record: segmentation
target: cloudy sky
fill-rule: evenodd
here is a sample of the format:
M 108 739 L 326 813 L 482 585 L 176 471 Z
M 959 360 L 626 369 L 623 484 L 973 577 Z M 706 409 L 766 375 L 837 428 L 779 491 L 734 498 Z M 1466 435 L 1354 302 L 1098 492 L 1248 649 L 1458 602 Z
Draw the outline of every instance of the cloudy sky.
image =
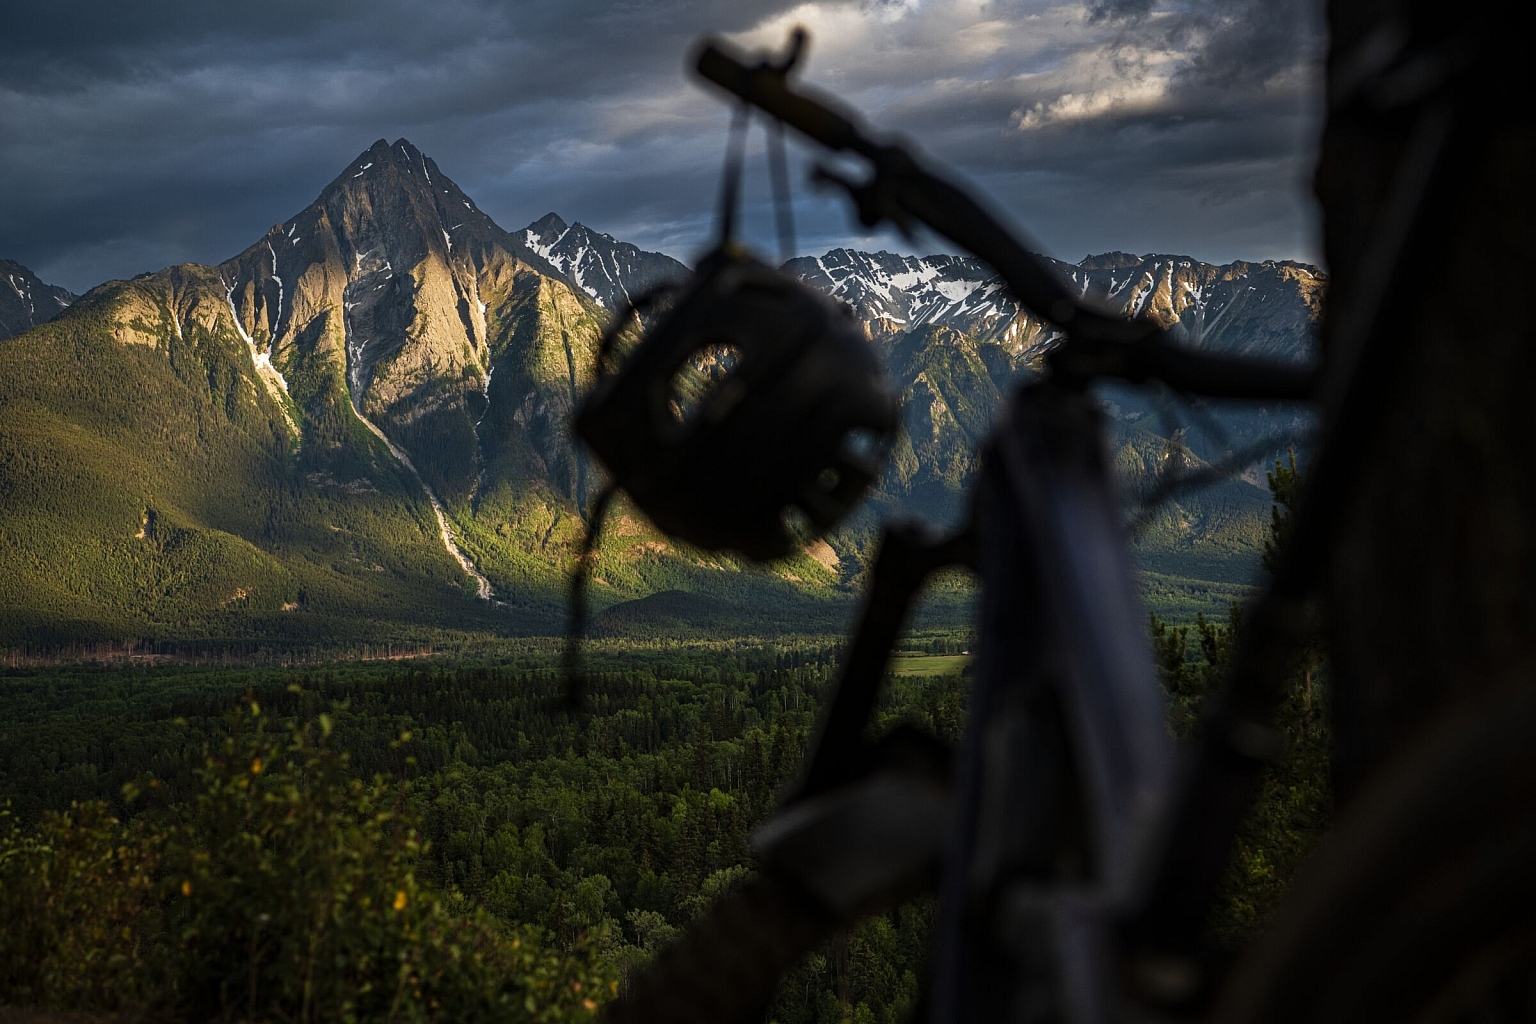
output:
M 1318 126 L 1321 32 L 1319 0 L 817 0 L 807 3 L 713 0 L 271 0 L 256 5 L 180 0 L 7 0 L 0 12 L 0 253 L 73 290 L 182 261 L 219 262 L 305 206 L 351 159 L 377 139 L 409 138 L 505 227 L 513 230 L 552 210 L 623 239 L 689 259 L 707 238 L 729 110 L 684 74 L 684 55 L 700 33 L 725 33 L 742 45 L 777 47 L 796 23 L 813 33 L 802 75 L 968 178 L 1049 253 L 1073 261 L 1104 250 L 1183 253 L 1207 260 L 1318 257 L 1308 179 Z M 816 253 L 838 244 L 927 252 L 945 247 L 936 239 L 863 234 L 842 205 L 803 186 L 809 151 L 793 150 L 799 249 Z M 771 250 L 773 241 L 760 128 L 747 174 L 745 234 Z

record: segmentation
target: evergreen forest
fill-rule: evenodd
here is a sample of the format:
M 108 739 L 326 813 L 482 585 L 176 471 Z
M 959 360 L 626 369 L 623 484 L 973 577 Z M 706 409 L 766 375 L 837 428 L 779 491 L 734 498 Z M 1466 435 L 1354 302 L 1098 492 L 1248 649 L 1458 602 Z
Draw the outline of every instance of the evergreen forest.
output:
M 568 708 L 557 649 L 548 641 L 518 641 L 491 655 L 289 666 L 85 664 L 9 667 L 0 687 L 0 1005 L 198 1020 L 578 1020 L 592 1017 L 659 948 L 754 869 L 748 839 L 795 776 L 844 650 L 839 639 L 806 637 L 783 640 L 595 639 L 586 650 L 589 684 L 583 709 Z M 1290 751 L 1266 771 L 1261 799 L 1243 828 L 1211 933 L 1236 945 L 1264 921 L 1329 817 L 1325 664 L 1310 654 L 1298 669 L 1282 714 Z M 770 1017 L 784 1024 L 906 1021 L 918 998 L 936 906 L 924 897 L 861 923 L 800 962 L 780 985 Z M 964 729 L 969 681 L 968 634 L 948 627 L 909 631 L 884 686 L 875 732 L 906 722 L 953 744 Z M 1243 616 L 1235 604 L 1226 621 L 1148 619 L 1152 645 L 1168 699 L 1170 733 L 1187 741 L 1226 665 Z M 1295 463 L 1274 468 L 1275 534 L 1285 531 Z

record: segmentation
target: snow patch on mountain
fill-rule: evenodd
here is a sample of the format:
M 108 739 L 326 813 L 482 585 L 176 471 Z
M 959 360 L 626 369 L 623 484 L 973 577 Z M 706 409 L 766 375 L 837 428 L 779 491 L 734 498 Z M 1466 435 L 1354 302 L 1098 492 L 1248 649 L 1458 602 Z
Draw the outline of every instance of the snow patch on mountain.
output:
M 289 386 L 284 375 L 272 362 L 272 347 L 270 343 L 266 351 L 261 351 L 243 324 L 233 298 L 234 283 L 226 282 L 226 298 L 234 328 L 249 352 L 256 374 L 281 412 L 285 422 L 296 441 L 303 435 L 294 417 L 288 400 Z

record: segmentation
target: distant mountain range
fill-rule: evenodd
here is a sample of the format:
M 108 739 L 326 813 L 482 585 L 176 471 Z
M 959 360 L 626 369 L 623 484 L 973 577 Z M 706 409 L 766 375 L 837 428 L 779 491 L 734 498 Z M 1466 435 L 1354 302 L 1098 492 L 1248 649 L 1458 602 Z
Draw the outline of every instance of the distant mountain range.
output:
M 597 338 L 610 311 L 655 284 L 685 277 L 685 265 L 551 215 L 507 233 L 408 141 L 379 141 L 349 164 L 312 204 L 218 267 L 188 264 L 99 286 L 78 299 L 9 261 L 0 265 L 0 404 L 0 570 L 11 582 L 0 596 L 0 644 L 128 637 L 264 638 L 273 643 L 324 642 L 348 636 L 446 637 L 559 631 L 565 574 L 578 543 L 596 472 L 568 438 L 565 423 L 590 374 Z M 755 629 L 822 630 L 860 576 L 878 507 L 951 517 L 974 472 L 974 452 L 1008 388 L 1035 368 L 1052 330 L 1018 308 L 983 264 L 955 256 L 907 257 L 842 249 L 789 261 L 788 271 L 848 302 L 882 351 L 905 398 L 904 431 L 872 508 L 831 539 L 766 570 L 678 548 L 629 510 L 616 514 L 595 576 L 599 606 L 640 602 L 682 590 L 746 608 Z M 1300 359 L 1308 352 L 1326 281 L 1316 269 L 1287 261 L 1213 266 L 1185 258 L 1111 254 L 1056 267 L 1088 299 L 1120 313 L 1149 315 L 1206 347 Z M 1261 490 L 1239 481 L 1169 509 L 1144 544 L 1150 558 L 1253 559 L 1268 501 Z M 1134 485 L 1172 457 L 1198 458 L 1187 436 L 1161 427 L 1145 399 L 1115 396 L 1117 459 Z M 1231 421 L 1246 436 L 1270 423 L 1268 411 Z
M 1150 316 L 1165 326 L 1178 325 L 1193 344 L 1213 350 L 1291 359 L 1309 351 L 1326 281 L 1317 268 L 1291 261 L 1213 265 L 1178 256 L 1113 253 L 1088 257 L 1078 264 L 1048 261 L 1081 298 L 1121 317 Z M 786 265 L 793 274 L 849 304 L 875 337 L 889 337 L 928 325 L 950 328 L 984 342 L 997 342 L 1024 359 L 1032 358 L 1057 337 L 1048 324 L 1018 307 L 993 269 L 975 258 L 944 255 L 913 257 L 835 249 L 820 257 L 798 257 Z

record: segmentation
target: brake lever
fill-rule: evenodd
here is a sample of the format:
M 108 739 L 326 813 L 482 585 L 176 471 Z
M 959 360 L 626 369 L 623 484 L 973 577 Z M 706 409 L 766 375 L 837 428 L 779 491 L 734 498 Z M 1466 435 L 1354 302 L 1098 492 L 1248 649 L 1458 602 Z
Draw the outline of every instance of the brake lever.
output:
M 786 76 L 799 62 L 803 56 L 808 44 L 809 34 L 803 26 L 797 25 L 792 29 L 785 53 L 776 64 L 772 65 L 781 75 Z

